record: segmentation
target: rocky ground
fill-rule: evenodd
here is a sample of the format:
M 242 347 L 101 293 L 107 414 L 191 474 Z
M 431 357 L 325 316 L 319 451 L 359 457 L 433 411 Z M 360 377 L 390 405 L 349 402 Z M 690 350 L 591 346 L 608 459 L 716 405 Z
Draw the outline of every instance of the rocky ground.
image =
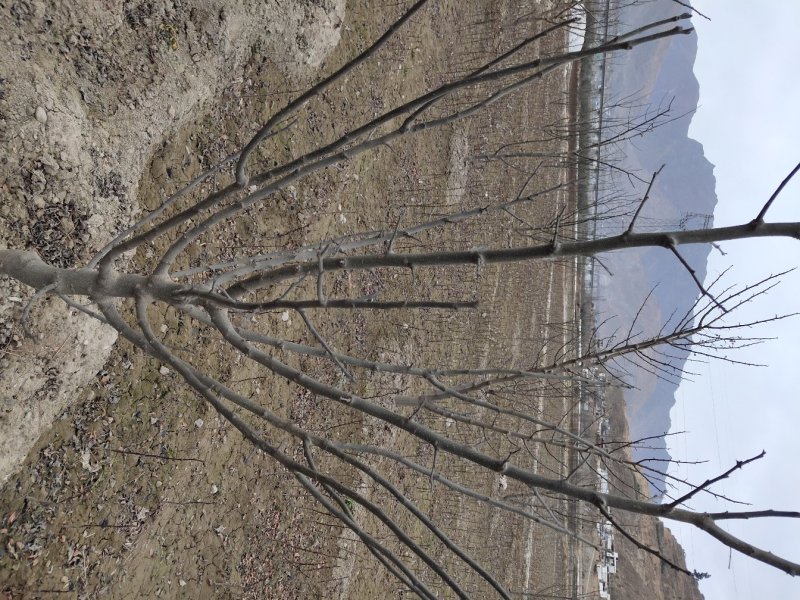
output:
M 79 265 L 142 212 L 140 182 L 148 171 L 163 182 L 169 165 L 152 163 L 154 155 L 226 94 L 243 87 L 244 68 L 255 54 L 274 57 L 284 76 L 311 77 L 339 42 L 345 0 L 294 2 L 186 2 L 155 1 L 100 3 L 90 1 L 70 3 L 19 0 L 3 3 L 0 27 L 3 51 L 0 57 L 0 178 L 3 200 L 0 206 L 0 244 L 12 248 L 35 248 L 46 262 L 62 267 Z M 12 282 L 1 281 L 0 286 L 0 386 L 6 391 L 0 400 L 0 480 L 6 479 L 42 432 L 106 362 L 116 337 L 113 331 L 55 301 L 37 304 L 30 320 L 36 323 L 37 344 L 25 343 L 19 317 L 31 293 Z M 187 149 L 179 160 L 200 163 L 216 157 L 190 155 Z

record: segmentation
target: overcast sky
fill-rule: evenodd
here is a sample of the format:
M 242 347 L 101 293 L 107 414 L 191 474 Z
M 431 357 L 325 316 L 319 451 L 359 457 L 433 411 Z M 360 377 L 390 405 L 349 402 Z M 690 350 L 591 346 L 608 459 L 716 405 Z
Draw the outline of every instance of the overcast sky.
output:
M 700 106 L 692 121 L 689 135 L 703 144 L 706 156 L 715 166 L 718 199 L 714 225 L 721 226 L 750 221 L 783 178 L 800 159 L 800 0 L 696 0 L 691 4 L 712 19 L 693 18 L 700 44 L 694 71 L 700 83 Z M 708 459 L 704 466 L 677 466 L 677 472 L 698 482 L 722 473 L 736 462 L 767 450 L 766 457 L 717 485 L 714 490 L 753 504 L 752 509 L 800 510 L 800 317 L 751 332 L 778 338 L 735 356 L 740 360 L 768 364 L 761 368 L 736 366 L 715 362 L 693 366 L 701 375 L 681 385 L 672 414 L 673 429 L 689 431 L 668 442 L 674 459 Z M 710 572 L 712 577 L 700 584 L 706 600 L 800 599 L 800 581 L 724 548 L 700 531 L 677 530 L 677 534 L 687 553 L 688 568 Z M 800 266 L 800 242 L 759 240 L 723 244 L 724 256 L 714 251 L 709 258 L 708 278 L 712 278 L 731 265 L 728 283 L 751 282 L 778 271 Z M 772 551 L 800 563 L 800 523 L 774 519 L 772 523 L 745 521 L 731 525 L 731 531 Z M 761 318 L 800 310 L 800 273 L 791 273 L 778 288 L 752 306 L 740 319 Z M 800 174 L 783 193 L 767 216 L 768 221 L 800 220 Z M 708 496 L 691 504 L 694 509 L 721 510 Z

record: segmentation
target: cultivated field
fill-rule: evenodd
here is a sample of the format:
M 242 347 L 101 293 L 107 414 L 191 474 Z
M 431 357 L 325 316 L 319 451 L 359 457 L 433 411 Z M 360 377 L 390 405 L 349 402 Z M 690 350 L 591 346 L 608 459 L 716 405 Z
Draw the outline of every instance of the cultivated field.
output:
M 315 502 L 290 474 L 253 447 L 182 384 L 174 373 L 120 340 L 90 387 L 76 390 L 74 403 L 58 417 L 0 492 L 0 590 L 10 598 L 387 598 L 408 595 L 343 525 Z M 366 230 L 399 227 L 509 200 L 519 194 L 554 189 L 536 200 L 398 240 L 395 251 L 519 246 L 553 238 L 553 224 L 565 238 L 576 234 L 567 217 L 576 207 L 559 155 L 568 150 L 567 141 L 552 135 L 552 126 L 567 119 L 570 71 L 558 70 L 475 117 L 386 146 L 308 178 L 209 237 L 180 267 L 190 269 L 210 255 L 224 260 Z M 523 369 L 573 353 L 580 285 L 574 260 L 453 269 L 377 270 L 328 278 L 328 294 L 349 297 L 380 293 L 382 299 L 427 298 L 448 301 L 479 300 L 478 309 L 308 310 L 319 332 L 337 351 L 378 361 L 456 369 Z M 458 1 L 434 2 L 377 56 L 302 109 L 294 126 L 267 142 L 254 160 L 265 165 L 299 155 L 319 142 L 435 84 L 465 73 L 547 24 L 538 17 L 559 12 L 549 3 Z M 507 501 L 543 518 L 574 522 L 576 516 L 564 499 L 541 497 L 346 408 L 316 396 L 249 363 L 201 327 L 166 309 L 151 316 L 167 342 L 199 366 L 296 424 L 334 439 L 386 448 L 482 494 Z M 386 458 L 371 461 L 459 544 L 514 593 L 570 595 L 576 583 L 575 541 L 520 516 L 499 511 Z M 138 203 L 145 209 L 154 209 L 168 193 L 238 147 L 254 129 L 319 74 L 290 68 L 284 56 L 254 53 L 224 94 L 164 140 L 138 184 Z M 475 409 L 461 410 L 461 421 L 403 406 L 402 398 L 437 390 L 405 375 L 358 371 L 353 390 L 492 455 L 545 474 L 565 477 L 574 461 L 561 435 L 529 424 L 511 436 L 512 419 Z M 491 401 L 568 429 L 575 426 L 576 392 L 569 380 L 535 380 L 498 387 Z M 321 68 L 330 71 L 384 32 L 405 4 L 348 1 L 339 43 Z M 403 509 L 389 507 L 395 522 L 444 563 L 472 598 L 493 597 L 488 584 L 452 556 Z M 288 341 L 316 345 L 315 338 L 297 315 L 278 311 L 254 317 L 252 327 Z M 442 598 L 453 594 L 369 516 L 354 508 L 366 527 L 401 555 Z M 274 350 L 283 361 L 325 380 L 345 385 L 344 375 L 327 359 Z M 354 470 L 321 460 L 321 466 L 373 501 L 388 504 L 387 494 Z M 46 343 L 9 343 L 2 352 L 58 362 L 58 332 L 48 332 Z M 502 162 L 475 158 L 518 140 L 534 158 Z M 525 52 L 547 54 L 566 48 L 566 33 L 557 31 Z M 154 262 L 167 244 L 162 240 L 129 259 L 138 269 Z M 302 460 L 303 446 L 277 431 L 265 432 L 285 452 Z M 30 244 L 31 229 L 6 230 L 10 247 Z M 230 179 L 224 172 L 203 191 Z M 37 399 L 21 396 L 12 402 L 33 405 Z M 450 102 L 468 102 L 467 93 Z

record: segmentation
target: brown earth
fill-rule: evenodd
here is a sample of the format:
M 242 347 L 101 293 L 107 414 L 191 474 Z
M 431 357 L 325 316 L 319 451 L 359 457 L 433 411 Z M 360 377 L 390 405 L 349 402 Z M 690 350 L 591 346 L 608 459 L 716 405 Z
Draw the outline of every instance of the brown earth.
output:
M 10 598 L 76 597 L 149 598 L 400 598 L 404 591 L 338 521 L 330 518 L 284 469 L 267 460 L 162 366 L 47 298 L 32 313 L 39 344 L 24 339 L 18 322 L 30 292 L 3 282 L 4 340 L 0 367 L 13 393 L 4 396 L 1 443 L 25 460 L 10 462 L 0 500 L 0 589 Z M 4 43 L 13 51 L 3 64 L 3 77 L 24 62 L 34 75 L 1 98 L 4 143 L 15 144 L 3 157 L 3 203 L 0 232 L 7 247 L 35 247 L 49 261 L 69 266 L 83 262 L 140 209 L 154 209 L 169 192 L 242 144 L 255 127 L 306 86 L 365 47 L 399 15 L 399 4 L 309 2 L 236 8 L 213 3 L 124 2 L 114 14 L 95 8 L 67 13 L 56 4 L 17 2 L 3 13 Z M 408 224 L 517 195 L 535 164 L 478 163 L 470 158 L 511 140 L 544 139 L 531 149 L 550 154 L 564 150 L 545 127 L 565 118 L 567 73 L 557 72 L 481 116 L 386 147 L 309 178 L 206 239 L 181 265 L 190 268 L 212 255 L 221 260 L 363 230 Z M 456 367 L 523 367 L 567 351 L 573 335 L 575 264 L 555 263 L 399 273 L 377 270 L 366 275 L 331 278 L 329 292 L 350 296 L 379 292 L 386 298 L 403 298 L 411 288 L 422 298 L 481 301 L 477 311 L 455 313 L 430 310 L 309 312 L 317 327 L 337 350 L 377 360 Z M 265 143 L 255 160 L 263 166 L 297 155 L 363 119 L 473 67 L 541 25 L 529 13 L 550 6 L 453 0 L 433 3 L 372 61 L 302 109 L 295 127 Z M 498 475 L 475 470 L 254 367 L 199 328 L 165 309 L 152 317 L 168 343 L 198 366 L 310 430 L 340 439 L 387 446 L 487 494 L 498 494 Z M 520 518 L 500 516 L 483 505 L 432 485 L 427 478 L 378 461 L 414 500 L 514 591 L 571 590 L 574 580 L 568 540 Z M 398 242 L 398 250 L 520 245 L 552 236 L 543 232 L 570 199 L 561 191 L 510 215 L 503 213 Z M 490 431 L 474 444 L 501 457 L 513 451 L 520 465 L 564 476 L 568 461 L 563 449 L 537 444 L 521 450 L 504 435 Z M 504 391 L 513 402 L 547 420 L 568 422 L 574 396 L 568 383 Z M 425 389 L 417 380 L 360 372 L 354 391 L 384 401 Z M 253 326 L 290 340 L 316 344 L 298 317 L 277 313 L 261 315 Z M 343 376 L 328 361 L 278 352 L 283 361 L 343 386 Z M 379 501 L 381 493 L 342 465 L 323 463 L 332 474 Z M 474 597 L 488 597 L 485 582 L 443 558 Z M 564 172 L 543 161 L 532 189 L 545 189 L 563 180 Z M 425 424 L 468 440 L 473 431 L 435 416 L 419 415 Z M 169 242 L 162 240 L 130 257 L 132 268 L 145 269 Z M 425 530 L 398 512 L 398 523 L 442 554 Z M 301 457 L 302 449 L 281 432 L 267 432 L 288 453 Z M 548 52 L 565 46 L 563 34 L 530 50 Z M 550 510 L 567 514 L 564 500 L 547 499 Z M 502 494 L 511 499 L 526 492 L 512 483 Z M 39 104 L 46 108 L 46 121 L 36 120 Z
M 0 156 L 0 243 L 6 247 L 35 249 L 49 263 L 64 267 L 82 262 L 110 239 L 113 233 L 130 224 L 144 203 L 140 182 L 151 167 L 157 183 L 167 176 L 166 164 L 152 159 L 178 132 L 197 125 L 198 114 L 214 115 L 212 110 L 233 109 L 244 89 L 243 69 L 256 55 L 280 56 L 281 73 L 311 75 L 339 41 L 344 0 L 287 3 L 246 1 L 230 6 L 216 0 L 200 0 L 187 5 L 170 2 L 53 2 L 17 0 L 4 3 L 0 19 L 0 133 L 4 150 Z M 0 284 L 0 387 L 6 391 L 0 399 L 0 481 L 4 481 L 59 412 L 74 401 L 74 390 L 87 384 L 108 358 L 116 333 L 59 302 L 49 302 L 36 318 L 38 345 L 24 344 L 18 317 L 31 292 L 5 279 Z M 221 138 L 205 138 L 206 143 L 195 156 L 186 148 L 175 164 L 209 164 L 221 147 Z

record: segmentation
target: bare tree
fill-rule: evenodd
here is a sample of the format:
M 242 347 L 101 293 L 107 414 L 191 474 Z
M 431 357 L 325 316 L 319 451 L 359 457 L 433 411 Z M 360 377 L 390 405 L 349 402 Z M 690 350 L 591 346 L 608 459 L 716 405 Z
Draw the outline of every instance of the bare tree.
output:
M 594 257 L 605 252 L 650 246 L 670 252 L 694 275 L 679 253 L 681 245 L 770 236 L 800 237 L 800 223 L 769 223 L 764 218 L 785 182 L 748 224 L 707 230 L 636 232 L 636 210 L 625 232 L 596 240 L 565 236 L 557 222 L 546 241 L 532 245 L 513 243 L 488 247 L 459 238 L 459 227 L 562 192 L 564 185 L 528 191 L 529 179 L 515 197 L 490 199 L 469 209 L 433 211 L 414 225 L 390 224 L 385 228 L 320 239 L 300 247 L 230 256 L 224 252 L 225 227 L 274 201 L 296 183 L 416 133 L 446 127 L 479 114 L 549 74 L 586 57 L 630 50 L 638 45 L 691 31 L 682 25 L 666 28 L 686 14 L 577 51 L 529 57 L 535 43 L 573 24 L 571 19 L 557 21 L 468 73 L 430 90 L 286 161 L 264 167 L 257 153 L 267 140 L 291 132 L 302 106 L 372 57 L 428 2 L 419 0 L 368 49 L 274 114 L 241 150 L 199 176 L 111 242 L 82 269 L 64 269 L 45 264 L 34 252 L 0 249 L 0 272 L 35 289 L 34 302 L 48 293 L 113 327 L 127 340 L 174 371 L 257 448 L 291 472 L 312 497 L 359 538 L 379 562 L 420 598 L 436 598 L 440 586 L 465 599 L 479 586 L 507 599 L 512 596 L 504 583 L 481 562 L 465 536 L 403 487 L 394 474 L 405 472 L 417 483 L 462 498 L 491 513 L 501 511 L 596 547 L 573 523 L 566 507 L 575 501 L 585 504 L 597 520 L 606 519 L 628 536 L 612 511 L 627 511 L 689 523 L 726 545 L 795 576 L 800 566 L 732 535 L 718 525 L 722 520 L 800 516 L 796 513 L 776 510 L 702 513 L 685 508 L 688 501 L 720 479 L 696 485 L 690 493 L 660 505 L 622 488 L 604 492 L 574 478 L 582 464 L 617 460 L 615 454 L 563 423 L 537 405 L 543 397 L 559 398 L 565 406 L 575 397 L 574 382 L 597 383 L 585 370 L 596 367 L 621 378 L 626 360 L 677 378 L 668 349 L 693 347 L 712 354 L 757 340 L 739 337 L 738 330 L 759 324 L 730 322 L 732 314 L 773 284 L 773 280 L 716 292 L 696 280 L 701 296 L 693 310 L 667 324 L 655 337 L 640 338 L 633 324 L 622 337 L 578 349 L 569 336 L 556 348 L 546 339 L 526 366 L 491 365 L 459 368 L 403 362 L 342 352 L 343 336 L 332 339 L 331 314 L 412 311 L 449 318 L 452 313 L 483 310 L 483 299 L 475 292 L 487 271 L 500 265 Z M 388 444 L 368 443 L 304 426 L 192 363 L 197 349 L 173 346 L 164 319 L 167 314 L 270 374 L 307 390 L 319 402 L 329 403 L 430 453 L 424 462 Z M 296 315 L 304 323 L 310 343 L 280 338 L 259 317 L 269 313 Z M 124 254 L 147 248 L 155 240 L 166 240 L 166 248 L 147 268 L 128 268 Z M 486 493 L 463 476 L 468 472 L 501 478 L 503 493 Z M 383 396 L 367 396 L 364 381 L 373 376 L 399 377 L 399 383 L 384 385 Z M 341 277 L 361 283 L 379 276 L 382 287 L 347 292 Z M 427 273 L 461 284 L 443 289 L 418 284 Z M 317 358 L 326 364 L 319 375 L 288 356 Z M 572 462 L 542 458 L 553 451 L 566 451 Z M 200 190 L 213 176 L 224 185 L 205 194 Z M 447 231 L 449 247 L 440 247 L 432 233 Z M 208 257 L 208 248 L 220 250 L 217 258 Z M 419 289 L 434 290 L 430 296 L 414 293 Z M 719 478 L 745 465 L 745 460 Z

